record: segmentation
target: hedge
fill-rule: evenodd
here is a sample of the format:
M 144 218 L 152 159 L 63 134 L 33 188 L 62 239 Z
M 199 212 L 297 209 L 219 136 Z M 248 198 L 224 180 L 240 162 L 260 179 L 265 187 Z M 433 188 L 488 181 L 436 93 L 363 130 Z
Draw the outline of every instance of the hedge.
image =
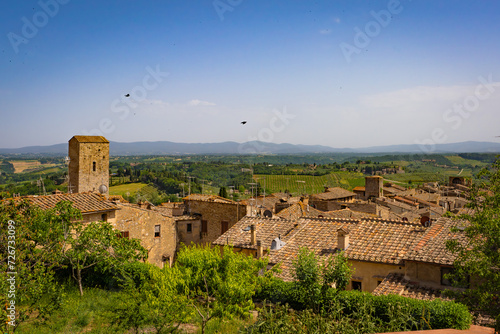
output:
M 317 298 L 316 310 L 324 312 L 340 312 L 347 317 L 356 318 L 367 316 L 367 314 L 383 323 L 392 322 L 396 318 L 407 323 L 401 324 L 402 328 L 415 329 L 443 329 L 447 328 L 460 329 L 468 329 L 472 321 L 472 317 L 465 305 L 451 301 L 436 299 L 431 301 L 421 300 L 394 295 L 375 296 L 369 293 L 357 291 L 338 291 L 330 289 Z M 255 293 L 255 297 L 261 300 L 266 300 L 274 303 L 289 304 L 293 309 L 302 310 L 307 308 L 302 301 L 301 293 L 294 282 L 285 282 L 279 279 L 275 279 Z

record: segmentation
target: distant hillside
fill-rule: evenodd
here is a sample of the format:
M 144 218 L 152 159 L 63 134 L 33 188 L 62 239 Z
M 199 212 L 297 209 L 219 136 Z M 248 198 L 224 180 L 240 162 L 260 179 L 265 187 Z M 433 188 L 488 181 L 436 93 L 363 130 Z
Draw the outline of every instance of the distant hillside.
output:
M 134 142 L 128 143 L 110 142 L 110 155 L 168 155 L 191 154 L 229 154 L 233 155 L 254 154 L 284 154 L 315 153 L 496 153 L 500 153 L 500 143 L 471 141 L 458 143 L 444 144 L 437 144 L 432 152 L 424 152 L 417 144 L 405 145 L 378 146 L 362 148 L 336 148 L 320 145 L 310 145 L 278 144 L 258 141 L 242 143 L 232 142 L 210 143 L 178 143 L 166 141 L 156 142 Z M 0 154 L 55 154 L 66 155 L 68 151 L 68 143 L 46 146 L 34 146 L 12 149 L 0 149 Z

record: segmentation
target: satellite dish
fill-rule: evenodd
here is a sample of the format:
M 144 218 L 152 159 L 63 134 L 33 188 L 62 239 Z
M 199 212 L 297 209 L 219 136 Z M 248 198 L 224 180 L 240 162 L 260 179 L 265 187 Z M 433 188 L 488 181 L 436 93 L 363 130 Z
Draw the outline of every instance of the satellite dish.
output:
M 272 212 L 269 210 L 265 210 L 263 214 L 264 216 L 264 217 L 268 218 L 272 218 Z
M 108 191 L 108 187 L 106 185 L 102 184 L 101 184 L 98 189 L 100 190 L 98 191 L 102 194 L 106 193 Z

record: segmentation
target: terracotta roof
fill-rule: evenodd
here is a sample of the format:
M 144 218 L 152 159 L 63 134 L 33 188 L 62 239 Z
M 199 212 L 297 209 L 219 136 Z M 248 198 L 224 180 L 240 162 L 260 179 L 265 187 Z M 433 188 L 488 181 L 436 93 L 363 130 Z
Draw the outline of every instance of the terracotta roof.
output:
M 442 217 L 435 222 L 428 228 L 426 230 L 422 237 L 405 257 L 406 260 L 451 265 L 456 257 L 446 249 L 446 240 L 456 239 L 460 242 L 465 243 L 466 239 L 463 232 L 451 232 L 451 227 L 465 227 L 467 223 L 464 221 L 458 221 Z
M 172 218 L 176 221 L 180 221 L 195 220 L 200 220 L 200 216 L 194 215 L 181 215 L 179 216 L 169 216 Z
M 227 199 L 220 196 L 213 195 L 195 194 L 191 194 L 183 198 L 183 200 L 200 201 L 210 202 L 227 203 L 237 204 L 238 202 Z
M 280 202 L 280 198 L 279 198 L 272 196 L 266 196 L 265 198 L 262 196 L 258 196 L 260 197 L 253 198 L 253 201 L 250 201 L 250 199 L 240 201 L 241 204 L 248 205 L 252 204 L 254 206 L 263 207 L 265 208 L 274 210 L 274 207 L 277 202 Z
M 28 201 L 44 210 L 53 208 L 58 203 L 63 200 L 72 202 L 74 207 L 80 210 L 82 214 L 97 212 L 103 212 L 117 210 L 118 208 L 116 205 L 99 194 L 88 192 L 86 193 L 62 194 L 57 194 L 42 196 L 33 196 L 19 197 L 19 199 L 27 199 Z
M 445 300 L 449 300 L 451 299 L 443 295 L 442 290 L 423 286 L 421 286 L 416 282 L 412 282 L 404 278 L 403 274 L 392 273 L 387 275 L 372 293 L 375 295 L 386 295 L 393 294 L 416 299 L 427 300 L 431 300 L 439 298 Z
M 278 213 L 276 215 L 285 219 L 295 220 L 301 217 L 323 217 L 334 218 L 331 215 L 323 211 L 318 210 L 310 206 L 306 205 L 302 202 L 299 202 L 294 204 L 289 207 L 282 210 Z
M 247 217 L 244 217 L 218 238 L 213 244 L 218 245 L 224 245 L 229 244 L 236 247 L 251 249 L 257 249 L 256 245 L 251 245 L 251 236 L 250 227 L 252 224 L 256 226 L 256 239 L 261 241 L 264 249 L 270 248 L 272 240 L 280 236 L 282 240 L 286 240 L 289 236 L 298 226 L 298 222 L 279 218 Z
M 358 186 L 353 188 L 353 192 L 356 191 L 362 191 L 364 192 L 366 190 L 364 186 Z
M 399 265 L 403 264 L 404 258 L 423 234 L 424 228 L 419 224 L 399 221 L 379 219 L 338 219 L 316 218 L 299 218 L 297 232 L 287 240 L 285 245 L 281 250 L 271 253 L 270 263 L 282 263 L 281 267 L 283 271 L 281 277 L 288 280 L 292 278 L 291 274 L 292 262 L 296 258 L 301 247 L 306 247 L 321 256 L 329 256 L 337 251 L 337 231 L 340 227 L 349 232 L 349 245 L 346 251 L 347 257 L 352 260 L 365 261 Z
M 70 140 L 74 139 L 78 142 L 83 143 L 109 143 L 109 142 L 105 137 L 101 136 L 87 136 L 75 135 L 77 136 L 73 136 Z
M 328 191 L 322 193 L 314 194 L 313 194 L 309 197 L 314 200 L 332 200 L 344 198 L 349 197 L 354 197 L 357 195 L 356 194 L 345 189 L 338 187 L 334 187 L 336 188 L 328 188 Z
M 330 216 L 328 217 L 339 218 L 360 218 L 358 219 L 365 218 L 377 218 L 379 217 L 375 214 L 367 213 L 366 212 L 354 211 L 348 208 L 344 209 L 336 210 L 332 211 L 328 211 L 326 213 Z
M 406 198 L 403 198 L 399 196 L 395 196 L 394 199 L 397 201 L 407 204 L 411 206 L 417 206 L 418 208 L 418 203 L 416 201 L 412 201 Z

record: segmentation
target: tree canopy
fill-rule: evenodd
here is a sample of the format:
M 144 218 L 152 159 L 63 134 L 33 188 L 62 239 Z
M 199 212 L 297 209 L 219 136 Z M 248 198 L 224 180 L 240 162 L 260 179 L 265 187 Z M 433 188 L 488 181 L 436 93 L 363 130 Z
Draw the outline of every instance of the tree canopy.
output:
M 449 241 L 446 246 L 457 256 L 454 263 L 455 271 L 451 276 L 457 286 L 466 286 L 470 282 L 469 288 L 459 293 L 460 300 L 464 302 L 474 311 L 483 312 L 496 319 L 496 328 L 500 331 L 500 157 L 491 166 L 482 170 L 477 176 L 479 183 L 472 186 L 467 207 L 470 209 L 469 213 L 461 215 L 457 218 L 466 220 L 470 223 L 462 231 L 458 230 L 466 239 L 466 243 L 461 243 L 455 240 Z

